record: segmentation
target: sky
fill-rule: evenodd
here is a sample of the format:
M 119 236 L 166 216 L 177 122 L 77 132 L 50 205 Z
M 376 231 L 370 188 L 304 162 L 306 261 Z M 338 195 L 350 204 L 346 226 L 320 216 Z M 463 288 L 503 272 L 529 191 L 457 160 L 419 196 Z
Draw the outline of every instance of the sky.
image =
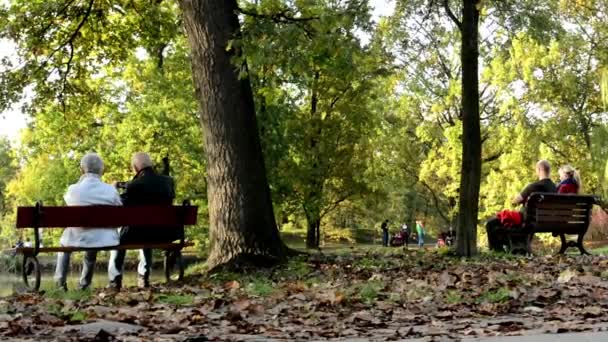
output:
M 12 142 L 17 142 L 20 130 L 26 127 L 27 121 L 26 116 L 20 111 L 20 104 L 15 104 L 10 110 L 0 113 L 0 136 L 7 136 Z M 395 4 L 395 0 L 371 0 L 370 3 L 373 8 L 373 17 L 376 21 L 379 17 L 391 15 L 394 10 Z M 0 58 L 14 56 L 15 46 L 9 41 L 0 39 Z M 366 38 L 361 37 L 365 42 Z M 1 3 L 4 0 L 0 0 Z

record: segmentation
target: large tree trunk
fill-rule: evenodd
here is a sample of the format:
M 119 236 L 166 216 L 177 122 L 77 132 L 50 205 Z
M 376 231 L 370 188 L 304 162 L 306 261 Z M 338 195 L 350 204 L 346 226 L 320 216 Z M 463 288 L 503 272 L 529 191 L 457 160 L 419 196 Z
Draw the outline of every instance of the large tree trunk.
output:
M 481 172 L 481 144 L 478 83 L 478 59 L 479 55 L 478 36 L 479 11 L 477 7 L 478 0 L 463 0 L 463 11 L 461 31 L 462 35 L 461 60 L 462 68 L 462 94 L 463 128 L 462 140 L 463 148 L 460 189 L 459 210 L 457 238 L 457 254 L 463 256 L 471 256 L 477 254 L 476 237 L 478 214 L 478 206 Z
M 314 217 L 307 217 L 307 230 L 306 247 L 309 249 L 318 249 L 320 245 L 320 218 Z
M 241 57 L 241 51 L 236 48 L 228 48 L 229 41 L 240 36 L 240 27 L 236 12 L 237 0 L 181 0 L 180 4 L 183 12 L 185 28 L 191 49 L 192 67 L 197 99 L 200 106 L 200 119 L 204 136 L 207 162 L 207 174 L 211 246 L 208 263 L 210 269 L 236 262 L 247 262 L 278 261 L 284 259 L 289 251 L 281 240 L 275 221 L 257 125 L 250 81 L 246 76 L 239 79 L 239 68 L 232 63 L 234 57 Z M 246 72 L 246 66 L 244 62 L 241 68 Z

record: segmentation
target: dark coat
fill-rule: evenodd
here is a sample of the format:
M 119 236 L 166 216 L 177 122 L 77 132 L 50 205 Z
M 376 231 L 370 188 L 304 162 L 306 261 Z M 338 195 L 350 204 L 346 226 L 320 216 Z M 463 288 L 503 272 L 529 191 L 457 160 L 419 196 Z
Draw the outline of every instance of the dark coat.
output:
M 171 177 L 157 174 L 152 168 L 145 168 L 138 173 L 131 182 L 127 183 L 125 192 L 122 196 L 123 205 L 127 206 L 148 205 L 172 205 L 175 197 L 175 188 L 173 179 Z M 156 227 L 134 226 L 132 227 L 123 227 L 121 231 L 121 244 L 130 243 L 156 243 L 169 242 L 180 239 L 183 235 L 183 227 Z

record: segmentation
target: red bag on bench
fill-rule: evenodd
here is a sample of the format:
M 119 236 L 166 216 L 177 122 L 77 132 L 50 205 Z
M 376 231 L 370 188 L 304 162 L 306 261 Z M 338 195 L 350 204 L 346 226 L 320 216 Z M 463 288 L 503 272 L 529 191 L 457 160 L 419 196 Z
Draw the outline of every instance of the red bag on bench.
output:
M 520 211 L 512 210 L 505 209 L 497 213 L 496 217 L 499 219 L 503 227 L 510 228 L 514 228 L 521 227 L 523 220 L 523 216 Z

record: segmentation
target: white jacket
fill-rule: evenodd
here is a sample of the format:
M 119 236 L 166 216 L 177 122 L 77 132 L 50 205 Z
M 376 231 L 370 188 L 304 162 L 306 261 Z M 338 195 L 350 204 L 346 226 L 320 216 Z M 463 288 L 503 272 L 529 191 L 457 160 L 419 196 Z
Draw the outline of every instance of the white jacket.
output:
M 65 202 L 69 206 L 108 205 L 120 206 L 122 203 L 119 195 L 116 189 L 112 186 L 101 181 L 99 175 L 88 173 L 81 176 L 80 180 L 75 184 L 69 186 L 64 198 Z M 86 228 L 70 227 L 65 229 L 60 240 L 61 246 L 90 247 L 97 247 L 114 246 L 119 244 L 119 236 L 117 228 Z

